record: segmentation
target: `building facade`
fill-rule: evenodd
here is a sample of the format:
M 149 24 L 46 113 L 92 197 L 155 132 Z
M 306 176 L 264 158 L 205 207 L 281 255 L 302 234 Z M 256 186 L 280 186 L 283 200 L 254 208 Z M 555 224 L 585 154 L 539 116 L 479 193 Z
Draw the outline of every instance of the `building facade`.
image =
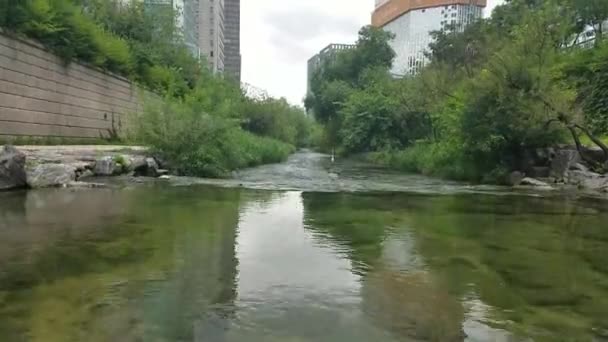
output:
M 474 21 L 482 18 L 483 10 L 488 0 L 376 0 L 376 8 L 372 16 L 372 25 L 394 33 L 396 38 L 390 44 L 397 54 L 392 69 L 393 74 L 399 76 L 414 74 L 421 70 L 429 62 L 425 54 L 432 39 L 431 32 L 441 30 L 463 30 L 465 26 Z
M 310 93 L 311 89 L 311 83 L 315 73 L 323 66 L 323 64 L 334 59 L 339 52 L 352 49 L 357 46 L 354 44 L 330 44 L 308 60 L 307 67 L 307 71 L 308 75 L 307 80 L 307 93 Z
M 198 29 L 199 0 L 144 0 L 144 3 L 149 10 L 161 11 L 165 8 L 172 8 L 177 13 L 176 24 L 177 28 L 185 43 L 194 56 L 199 57 L 200 55 Z
M 225 53 L 224 8 L 224 0 L 199 0 L 198 21 L 198 45 L 201 52 L 201 57 L 207 61 L 209 69 L 215 73 L 223 73 L 225 68 Z
M 240 83 L 241 79 L 241 68 L 242 60 L 240 46 L 240 0 L 225 0 L 224 7 L 225 35 L 225 75 Z

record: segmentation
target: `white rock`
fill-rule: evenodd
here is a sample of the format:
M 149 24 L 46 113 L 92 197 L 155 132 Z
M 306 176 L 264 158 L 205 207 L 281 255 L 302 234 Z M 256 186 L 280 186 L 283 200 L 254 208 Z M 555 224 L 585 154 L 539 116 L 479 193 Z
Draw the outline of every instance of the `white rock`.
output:
M 548 183 L 532 178 L 526 177 L 521 180 L 520 185 L 526 186 L 541 187 L 551 187 Z

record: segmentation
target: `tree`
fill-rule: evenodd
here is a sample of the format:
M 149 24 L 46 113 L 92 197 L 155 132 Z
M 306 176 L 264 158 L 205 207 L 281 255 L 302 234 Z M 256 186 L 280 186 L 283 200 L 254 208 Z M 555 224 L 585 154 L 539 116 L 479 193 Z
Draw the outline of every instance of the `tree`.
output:
M 571 0 L 573 7 L 577 14 L 581 23 L 592 27 L 595 32 L 595 38 L 598 43 L 603 39 L 604 31 L 603 23 L 608 19 L 608 1 L 602 0 Z

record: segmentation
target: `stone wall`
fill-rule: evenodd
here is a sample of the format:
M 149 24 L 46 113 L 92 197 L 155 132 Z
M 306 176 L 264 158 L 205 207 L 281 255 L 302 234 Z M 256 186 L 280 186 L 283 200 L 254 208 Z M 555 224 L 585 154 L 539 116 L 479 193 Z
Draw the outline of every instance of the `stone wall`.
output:
M 0 32 L 0 136 L 30 136 L 76 138 L 93 138 L 108 137 L 110 129 L 122 130 L 127 124 L 129 115 L 141 111 L 140 97 L 141 93 L 136 86 L 124 78 L 73 62 L 67 66 L 61 59 L 45 50 L 42 46 L 32 41 L 16 39 Z

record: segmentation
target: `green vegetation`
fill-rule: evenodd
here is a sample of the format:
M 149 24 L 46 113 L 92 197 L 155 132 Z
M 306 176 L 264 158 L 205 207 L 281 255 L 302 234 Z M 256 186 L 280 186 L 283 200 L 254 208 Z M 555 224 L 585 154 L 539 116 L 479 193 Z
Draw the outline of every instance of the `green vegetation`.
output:
M 126 76 L 157 92 L 170 91 L 174 94 L 182 94 L 195 85 L 201 66 L 184 45 L 180 32 L 175 29 L 176 14 L 171 6 L 157 6 L 152 10 L 147 10 L 142 1 L 133 1 L 126 3 L 114 0 L 0 0 L 0 27 L 17 34 L 36 39 L 68 63 L 73 60 L 78 60 L 106 70 Z
M 95 0 L 0 0 L 0 26 L 13 33 L 36 39 L 67 62 L 79 60 L 108 71 L 126 76 L 162 97 L 162 101 L 147 96 L 145 109 L 131 127 L 129 136 L 122 138 L 131 142 L 150 146 L 180 174 L 200 176 L 224 176 L 234 169 L 283 160 L 298 147 L 309 145 L 313 125 L 301 108 L 289 105 L 286 100 L 269 98 L 253 99 L 246 97 L 239 85 L 212 74 L 204 67 L 205 63 L 194 56 L 187 48 L 177 24 L 177 14 L 173 6 L 145 4 L 141 1 Z M 114 138 L 119 138 L 118 132 L 111 132 Z
M 572 142 L 582 149 L 581 139 L 592 142 L 608 152 L 608 147 L 597 137 L 608 134 L 608 44 L 601 37 L 601 27 L 596 28 L 598 37 L 593 48 L 585 49 L 573 45 L 574 38 L 587 25 L 597 25 L 608 17 L 605 1 L 552 0 L 548 1 L 513 0 L 496 9 L 492 17 L 470 25 L 433 33 L 435 39 L 429 50 L 430 64 L 416 75 L 396 79 L 388 73 L 395 54 L 389 47 L 391 35 L 370 27 L 362 28 L 356 48 L 345 52 L 326 62 L 313 78 L 312 93 L 306 100 L 306 105 L 325 126 L 325 148 L 335 148 L 343 154 L 371 153 L 371 160 L 406 170 L 450 178 L 489 182 L 501 182 L 509 172 L 515 170 L 528 149 Z M 596 171 L 605 171 L 608 165 L 595 165 Z
M 149 102 L 140 118 L 136 133 L 136 139 L 149 145 L 173 166 L 176 172 L 183 175 L 189 175 L 219 177 L 225 176 L 232 170 L 262 164 L 282 161 L 299 146 L 307 145 L 311 123 L 300 108 L 288 105 L 284 99 L 252 99 L 244 97 L 237 86 L 207 73 L 197 87 L 183 98 L 175 98 L 167 97 L 162 101 Z

